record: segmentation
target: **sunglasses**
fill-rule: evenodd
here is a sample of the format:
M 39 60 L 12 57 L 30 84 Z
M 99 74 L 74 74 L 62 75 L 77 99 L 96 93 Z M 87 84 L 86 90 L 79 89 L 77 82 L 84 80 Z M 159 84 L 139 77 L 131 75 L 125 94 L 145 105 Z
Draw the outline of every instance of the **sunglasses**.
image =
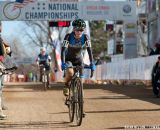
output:
M 83 29 L 75 29 L 75 31 L 78 31 L 83 32 Z

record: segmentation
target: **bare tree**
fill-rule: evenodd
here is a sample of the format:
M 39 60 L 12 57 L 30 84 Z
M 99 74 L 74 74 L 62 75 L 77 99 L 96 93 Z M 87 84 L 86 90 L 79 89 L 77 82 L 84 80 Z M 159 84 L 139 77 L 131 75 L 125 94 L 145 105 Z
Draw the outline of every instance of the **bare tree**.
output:
M 31 43 L 32 45 L 32 43 L 40 47 L 49 47 L 47 46 L 52 45 L 52 41 L 53 42 L 51 37 L 52 33 L 52 31 L 57 30 L 59 33 L 58 41 L 59 39 L 61 42 L 62 38 L 61 40 L 61 34 L 65 32 L 63 31 L 68 32 L 69 29 L 64 28 L 60 27 L 49 27 L 49 21 L 25 21 L 24 23 L 26 24 L 29 29 L 27 29 L 25 30 L 25 34 L 29 39 Z
M 11 46 L 12 51 L 13 55 L 14 56 L 18 56 L 23 57 L 28 56 L 28 54 L 25 50 L 25 49 L 21 43 L 21 41 L 19 39 L 15 38 L 14 38 L 12 42 L 10 43 L 12 43 Z
M 46 46 L 51 45 L 52 41 L 51 37 L 50 36 L 51 32 L 51 28 L 49 28 L 49 26 L 48 21 L 25 21 L 25 25 L 26 24 L 28 28 L 25 31 L 25 35 L 29 38 L 31 45 L 32 43 L 40 47 L 48 47 Z

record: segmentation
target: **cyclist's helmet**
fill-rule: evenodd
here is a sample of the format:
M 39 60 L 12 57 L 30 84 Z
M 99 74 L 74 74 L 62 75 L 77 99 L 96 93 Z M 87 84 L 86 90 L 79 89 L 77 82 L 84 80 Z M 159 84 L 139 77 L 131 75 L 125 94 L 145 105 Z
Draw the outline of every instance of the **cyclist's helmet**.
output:
M 77 19 L 73 21 L 72 24 L 73 28 L 76 30 L 84 30 L 86 28 L 86 24 L 84 20 L 82 19 Z
M 40 52 L 46 52 L 46 48 L 45 47 L 41 47 L 43 48 L 40 48 Z

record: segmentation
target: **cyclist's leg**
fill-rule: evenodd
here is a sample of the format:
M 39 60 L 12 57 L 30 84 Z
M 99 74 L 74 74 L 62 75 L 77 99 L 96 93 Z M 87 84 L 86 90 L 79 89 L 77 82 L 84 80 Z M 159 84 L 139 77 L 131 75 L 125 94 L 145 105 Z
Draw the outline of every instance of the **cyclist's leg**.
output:
M 74 71 L 72 67 L 72 65 L 73 67 L 72 62 L 66 62 L 66 63 L 68 67 L 65 72 L 65 85 L 63 90 L 63 94 L 66 96 L 70 95 L 69 94 L 69 85 L 71 80 L 74 73 Z
M 158 87 L 154 86 L 153 87 L 153 92 L 155 96 L 155 97 L 159 97 L 159 92 Z
M 47 74 L 47 84 L 48 88 L 52 87 L 50 85 L 50 71 L 48 69 Z
M 159 78 L 157 77 L 155 77 L 155 78 L 152 85 L 153 89 L 153 92 L 156 97 L 160 96 L 159 95 L 159 87 L 158 89 L 159 83 L 157 83 L 157 82 Z
M 50 87 L 50 65 L 47 64 L 45 65 L 47 77 L 47 85 L 49 89 Z
M 42 82 L 42 66 L 40 69 L 40 77 L 39 81 Z

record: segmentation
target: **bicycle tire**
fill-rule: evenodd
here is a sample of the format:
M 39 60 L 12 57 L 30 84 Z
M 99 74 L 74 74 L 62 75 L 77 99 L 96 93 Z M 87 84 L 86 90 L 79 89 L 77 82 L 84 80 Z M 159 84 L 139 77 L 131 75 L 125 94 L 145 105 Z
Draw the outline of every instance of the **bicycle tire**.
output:
M 45 92 L 47 89 L 47 85 L 46 76 L 48 75 L 44 74 L 42 76 L 43 87 Z
M 44 91 L 48 90 L 47 89 L 47 84 L 48 83 L 44 82 Z
M 77 126 L 80 126 L 82 124 L 83 114 L 83 86 L 82 82 L 80 78 L 76 78 L 75 81 L 75 88 L 74 86 L 75 90 L 74 92 L 76 100 L 75 106 L 75 110 L 76 120 Z
M 69 100 L 68 98 L 69 102 L 69 106 L 68 104 L 69 112 L 69 116 L 70 122 L 73 122 L 74 118 L 75 110 L 75 105 L 73 93 L 74 93 L 74 84 L 72 81 L 69 88 Z

